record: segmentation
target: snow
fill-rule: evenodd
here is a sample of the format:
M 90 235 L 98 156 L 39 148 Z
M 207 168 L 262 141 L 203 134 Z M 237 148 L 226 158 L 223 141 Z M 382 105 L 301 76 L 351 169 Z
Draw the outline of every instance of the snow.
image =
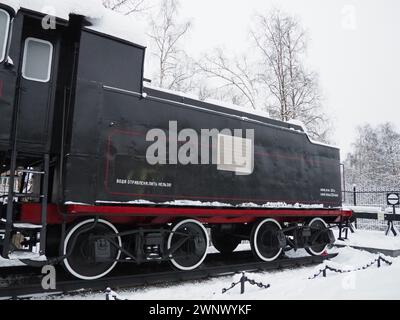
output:
M 266 118 L 269 118 L 269 113 L 265 112 L 265 111 L 247 108 L 243 107 L 230 103 L 214 99 L 209 98 L 204 100 L 204 102 L 222 107 L 233 110 L 239 111 L 244 113 L 251 114 L 259 116 Z M 198 96 L 192 93 L 185 93 L 168 89 L 162 88 L 148 84 L 149 83 L 144 83 L 145 88 L 147 88 L 167 93 L 180 96 L 181 97 L 196 100 L 200 100 Z
M 266 112 L 261 110 L 246 108 L 230 103 L 214 99 L 209 98 L 204 101 L 207 103 L 214 104 L 222 107 L 239 111 L 245 113 L 247 113 L 259 116 L 266 118 L 270 117 L 269 113 Z
M 382 208 L 379 206 L 345 206 L 344 205 L 343 210 L 350 210 L 356 213 L 365 213 L 378 214 L 382 213 L 391 214 L 393 213 L 393 208 L 391 207 Z M 400 208 L 396 208 L 395 213 L 398 214 L 400 213 Z
M 145 22 L 138 19 L 123 15 L 112 11 L 104 7 L 101 0 L 25 0 L 1 0 L 1 2 L 11 7 L 17 12 L 23 8 L 57 17 L 65 20 L 69 20 L 69 15 L 73 14 L 85 16 L 92 25 L 85 28 L 95 31 L 110 35 L 121 39 L 126 40 L 141 46 L 146 47 L 147 41 L 145 30 Z
M 1 257 L 0 258 L 0 268 L 9 267 L 20 266 L 24 266 L 26 265 L 18 260 L 11 260 L 5 259 Z
M 12 225 L 16 228 L 23 229 L 38 229 L 42 228 L 42 225 L 38 225 L 26 223 L 15 223 Z
M 115 204 L 148 205 L 160 205 L 181 206 L 204 207 L 226 207 L 249 208 L 275 208 L 312 209 L 320 209 L 324 207 L 323 204 L 302 204 L 298 203 L 294 204 L 288 204 L 284 202 L 269 202 L 262 204 L 249 203 L 245 203 L 234 205 L 228 203 L 216 202 L 206 202 L 187 200 L 178 200 L 165 202 L 161 203 L 157 203 L 146 200 L 139 199 L 139 200 L 123 202 L 111 201 L 105 201 L 97 200 L 96 203 L 103 204 Z M 88 204 L 77 203 L 69 201 L 64 204 L 68 205 L 72 205 L 77 204 L 82 205 L 86 205 Z
M 46 261 L 47 259 L 47 257 L 43 255 L 40 255 L 36 253 L 32 252 L 14 252 L 9 255 L 11 261 L 21 260 L 26 259 L 26 260 L 41 261 Z
M 272 286 L 267 289 L 262 289 L 247 283 L 244 295 L 240 295 L 239 286 L 223 294 L 221 289 L 230 287 L 231 283 L 239 280 L 241 275 L 237 274 L 215 278 L 209 280 L 186 282 L 169 285 L 147 287 L 134 289 L 116 290 L 115 294 L 121 299 L 139 300 L 253 300 L 298 299 L 302 300 L 309 299 L 326 300 L 333 299 L 400 299 L 400 257 L 396 258 L 381 256 L 393 264 L 389 266 L 382 262 L 382 268 L 377 268 L 376 264 L 367 269 L 348 273 L 335 273 L 328 271 L 326 279 L 321 275 L 314 279 L 310 279 L 327 265 L 344 271 L 357 269 L 372 263 L 380 255 L 348 247 L 328 249 L 328 253 L 339 253 L 336 257 L 319 265 L 265 272 L 246 273 L 247 278 Z M 400 237 L 386 237 L 383 232 L 357 230 L 356 234 L 350 234 L 350 238 L 345 244 L 373 245 L 377 247 L 391 248 L 395 245 L 400 245 Z M 39 295 L 35 299 L 90 300 L 105 300 L 106 295 L 103 291 L 98 293 L 85 293 L 59 296 Z M 291 250 L 285 254 L 291 258 L 309 256 L 303 248 L 297 251 Z M 240 244 L 235 251 L 250 251 L 249 242 Z M 22 265 L 16 261 L 7 261 L 8 265 Z M 216 249 L 211 246 L 207 252 L 216 253 Z M 4 264 L 4 259 L 0 259 L 0 266 Z
M 47 13 L 55 16 L 62 19 L 69 20 L 69 14 L 75 14 L 82 15 L 89 18 L 100 18 L 104 15 L 105 8 L 102 4 L 102 0 L 84 0 L 86 1 L 78 0 L 20 0 L 1 0 L 1 2 L 13 8 L 17 12 L 22 8 L 28 9 L 33 11 Z
M 369 231 L 356 229 L 355 233 L 349 233 L 349 239 L 344 241 L 337 240 L 336 244 L 351 246 L 360 247 L 366 247 L 375 249 L 394 250 L 400 250 L 400 237 L 395 237 L 390 233 L 387 237 L 384 232 L 380 231 Z
M 247 108 L 230 103 L 214 99 L 209 98 L 204 100 L 204 102 L 226 108 L 232 110 L 239 111 L 245 113 L 254 115 L 269 119 L 271 118 L 268 112 L 261 110 Z M 288 124 L 292 124 L 301 127 L 303 131 L 299 130 L 295 130 L 295 128 L 290 128 L 290 129 L 306 134 L 311 143 L 313 144 L 339 149 L 339 147 L 334 145 L 321 142 L 313 140 L 309 134 L 306 127 L 304 123 L 295 119 L 287 121 Z M 181 97 L 195 100 L 199 100 L 199 97 L 194 94 L 190 93 L 185 93 L 171 90 L 151 85 L 147 83 L 144 83 L 145 88 L 156 90 L 167 93 L 180 96 Z M 248 119 L 247 117 L 241 117 L 244 119 Z
M 88 204 L 80 202 L 79 202 L 68 201 L 63 204 L 68 205 L 77 205 L 88 206 Z
M 302 300 L 311 299 L 321 300 L 332 299 L 400 299 L 400 258 L 390 259 L 394 263 L 390 266 L 383 263 L 381 268 L 377 268 L 376 264 L 365 270 L 341 274 L 327 271 L 327 278 L 320 276 L 314 279 L 309 279 L 326 265 L 344 270 L 353 270 L 366 265 L 375 260 L 379 256 L 366 252 L 347 247 L 338 249 L 332 249 L 331 252 L 339 252 L 338 256 L 329 261 L 319 265 L 271 272 L 246 273 L 247 278 L 272 286 L 266 290 L 246 283 L 245 294 L 240 295 L 240 285 L 222 295 L 222 289 L 230 287 L 231 283 L 240 280 L 240 274 L 221 277 L 209 280 L 190 282 L 167 286 L 149 287 L 131 290 L 120 290 L 116 292 L 122 299 L 137 300 L 267 300 L 283 299 L 285 300 L 298 299 Z M 76 296 L 63 296 L 56 299 L 105 300 L 105 293 L 93 293 Z M 306 255 L 300 249 L 296 254 Z M 54 299 L 49 297 L 42 298 Z
M 178 91 L 171 90 L 164 88 L 158 87 L 150 84 L 146 82 L 143 83 L 144 87 L 150 89 L 159 91 L 174 95 L 177 95 L 181 97 L 195 100 L 199 100 L 199 98 L 197 95 L 190 93 L 185 93 Z
M 356 213 L 381 213 L 382 211 L 380 207 L 362 206 L 346 206 L 342 208 L 345 210 L 350 210 Z
M 248 242 L 247 243 L 243 243 L 239 244 L 239 245 L 235 250 L 235 252 L 247 251 L 251 250 L 250 245 Z M 208 249 L 208 254 L 218 253 L 219 251 L 216 249 L 211 245 Z
M 311 143 L 318 145 L 324 146 L 332 148 L 340 149 L 339 147 L 334 145 L 321 142 L 313 140 L 310 135 L 305 124 L 301 121 L 296 119 L 292 119 L 292 120 L 287 121 L 287 123 L 299 126 L 303 129 L 304 133 L 306 134 Z
M 103 33 L 134 43 L 143 47 L 147 47 L 147 42 L 145 21 L 137 17 L 134 18 L 129 16 L 125 16 L 105 8 L 103 18 L 93 18 L 88 20 L 94 25 L 86 27 L 91 30 Z

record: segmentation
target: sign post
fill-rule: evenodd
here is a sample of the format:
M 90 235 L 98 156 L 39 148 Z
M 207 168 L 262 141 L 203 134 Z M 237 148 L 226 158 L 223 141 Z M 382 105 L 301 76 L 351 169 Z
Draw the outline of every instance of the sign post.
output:
M 387 204 L 393 207 L 393 215 L 397 214 L 396 213 L 396 205 L 397 207 L 400 203 L 400 194 L 392 192 L 387 194 Z M 389 218 L 388 221 L 388 227 L 386 231 L 386 235 L 388 235 L 390 230 L 395 235 L 393 236 L 397 236 L 397 232 L 395 228 L 394 227 L 393 222 L 391 218 Z

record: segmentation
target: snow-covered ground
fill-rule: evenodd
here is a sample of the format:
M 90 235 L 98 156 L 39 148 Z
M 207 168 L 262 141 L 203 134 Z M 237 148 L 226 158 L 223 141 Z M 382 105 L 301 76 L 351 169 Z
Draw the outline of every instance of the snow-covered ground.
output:
M 349 232 L 348 240 L 343 241 L 337 240 L 335 244 L 343 245 L 359 247 L 365 247 L 377 249 L 396 250 L 400 250 L 400 236 L 394 237 L 392 233 L 387 236 L 386 237 L 385 232 L 381 231 L 356 230 L 355 234 Z M 338 238 L 338 231 L 334 231 L 336 238 Z
M 338 256 L 329 261 L 319 265 L 286 270 L 255 273 L 246 273 L 247 277 L 256 281 L 272 285 L 267 289 L 262 289 L 247 283 L 245 295 L 240 295 L 239 285 L 222 295 L 222 289 L 230 287 L 231 283 L 239 280 L 240 274 L 207 280 L 168 285 L 116 291 L 123 299 L 148 300 L 211 300 L 220 299 L 225 300 L 246 299 L 250 300 L 291 299 L 400 299 L 400 258 L 385 258 L 393 262 L 391 266 L 383 263 L 381 268 L 377 268 L 376 264 L 367 269 L 349 273 L 335 273 L 328 271 L 325 279 L 321 275 L 314 279 L 309 279 L 326 265 L 341 270 L 354 270 L 369 264 L 376 259 L 379 255 L 356 249 L 347 246 L 340 248 L 335 247 L 329 250 L 329 253 L 339 253 Z M 336 242 L 340 244 L 363 246 L 386 249 L 400 249 L 400 237 L 387 236 L 381 231 L 372 231 L 358 230 L 353 234 L 349 233 L 350 239 L 344 242 Z M 105 293 L 97 293 L 51 297 L 41 296 L 36 299 L 62 299 L 105 300 Z M 296 252 L 291 251 L 286 254 L 291 257 L 308 256 L 304 249 Z M 245 251 L 250 250 L 249 244 L 240 244 L 237 251 Z M 211 246 L 208 252 L 213 253 L 217 251 Z
M 120 298 L 132 300 L 232 300 L 240 299 L 257 300 L 292 299 L 316 299 L 320 300 L 329 299 L 400 299 L 400 258 L 386 258 L 394 263 L 390 266 L 383 263 L 381 268 L 377 268 L 376 264 L 365 270 L 343 274 L 328 272 L 326 279 L 321 276 L 314 279 L 309 279 L 320 270 L 324 265 L 313 266 L 279 271 L 255 273 L 246 273 L 247 277 L 256 281 L 272 285 L 267 289 L 262 289 L 247 283 L 245 294 L 241 295 L 239 285 L 222 295 L 222 289 L 230 287 L 231 283 L 240 280 L 240 275 L 227 276 L 203 281 L 189 282 L 171 285 L 116 291 Z M 376 259 L 377 255 L 348 247 L 331 249 L 330 252 L 336 252 L 340 254 L 326 264 L 337 269 L 346 270 L 353 270 L 368 264 Z M 55 299 L 62 299 L 105 300 L 105 293 L 88 294 L 57 297 Z M 290 252 L 289 256 L 301 256 L 306 255 L 305 250 L 300 250 L 296 253 Z M 240 250 L 247 250 L 249 245 L 241 245 Z M 54 299 L 52 296 L 47 299 Z

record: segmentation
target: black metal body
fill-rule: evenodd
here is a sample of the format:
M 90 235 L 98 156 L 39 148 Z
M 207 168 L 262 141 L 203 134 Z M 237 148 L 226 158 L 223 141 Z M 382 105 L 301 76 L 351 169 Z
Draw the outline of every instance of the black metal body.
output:
M 77 17 L 53 30 L 40 29 L 40 19 L 33 17 L 33 13 L 19 12 L 14 22 L 10 55 L 15 62 L 13 68 L 2 64 L 0 70 L 6 85 L 1 103 L 3 109 L 0 126 L 0 147 L 5 155 L 10 146 L 12 114 L 18 104 L 17 148 L 19 152 L 40 154 L 51 152 L 54 163 L 50 195 L 53 202 L 63 203 L 68 201 L 95 204 L 99 201 L 124 202 L 143 200 L 158 202 L 181 200 L 217 201 L 236 204 L 250 202 L 261 204 L 268 202 L 279 202 L 313 204 L 322 204 L 326 207 L 339 207 L 341 203 L 339 150 L 312 143 L 300 127 L 262 117 L 143 87 L 143 72 L 144 48 L 84 29 Z M 152 143 L 145 140 L 147 131 L 156 127 L 167 131 L 169 121 L 177 121 L 178 131 L 187 128 L 195 129 L 199 134 L 201 129 L 255 129 L 255 141 L 254 172 L 247 176 L 239 176 L 232 172 L 217 170 L 216 165 L 149 165 L 145 160 L 146 149 Z M 24 39 L 31 36 L 50 40 L 55 46 L 51 81 L 45 84 L 23 79 L 19 72 Z M 167 183 L 170 187 L 137 186 L 116 184 L 117 179 Z M 147 92 L 147 98 L 142 97 L 143 92 Z
M 3 176 L 8 174 L 10 180 L 7 204 L 3 205 L 3 215 L 6 219 L 2 254 L 5 258 L 12 250 L 12 236 L 18 231 L 13 224 L 19 218 L 14 199 L 34 200 L 41 205 L 40 222 L 40 254 L 45 254 L 48 203 L 57 204 L 62 223 L 61 239 L 65 237 L 67 216 L 60 208 L 69 203 L 81 203 L 93 206 L 101 204 L 128 204 L 133 201 L 144 200 L 159 204 L 167 201 L 186 200 L 206 202 L 221 202 L 231 205 L 254 203 L 260 205 L 280 202 L 290 204 L 321 205 L 325 208 L 341 208 L 341 183 L 339 149 L 312 142 L 300 126 L 188 98 L 143 86 L 143 75 L 145 48 L 129 42 L 85 28 L 87 21 L 82 16 L 70 16 L 69 21 L 57 19 L 56 29 L 43 29 L 41 23 L 43 14 L 22 9 L 16 15 L 11 9 L 0 4 L 13 17 L 7 59 L 0 63 L 0 156 Z M 148 131 L 156 128 L 167 132 L 171 121 L 177 122 L 177 131 L 190 128 L 200 135 L 202 129 L 215 129 L 221 132 L 226 129 L 254 130 L 254 171 L 247 175 L 238 175 L 234 172 L 219 170 L 216 164 L 182 164 L 150 165 L 146 159 L 146 151 L 153 142 L 145 141 Z M 43 82 L 30 80 L 22 76 L 22 69 L 25 41 L 31 37 L 50 42 L 53 47 L 50 80 Z M 167 259 L 176 248 L 165 250 L 165 234 L 171 231 L 161 229 L 144 231 L 137 228 L 125 232 L 137 240 L 134 254 L 120 247 L 132 260 L 141 262 L 147 259 L 143 248 L 159 245 L 161 260 Z M 26 175 L 40 175 L 36 193 L 24 194 L 28 187 Z M 213 155 L 213 145 L 200 146 L 200 153 L 205 152 Z M 19 180 L 19 193 L 14 190 L 14 180 Z M 174 138 L 167 136 L 167 148 Z M 308 243 L 295 243 L 295 249 Z M 30 231 L 31 238 L 36 238 L 35 231 Z
M 135 200 L 146 200 L 154 202 L 162 202 L 174 200 L 185 200 L 216 201 L 235 204 L 250 202 L 261 204 L 269 202 L 278 202 L 312 204 L 322 204 L 326 207 L 341 207 L 340 187 L 340 167 L 339 150 L 311 143 L 305 133 L 288 129 L 288 124 L 237 112 L 201 102 L 188 100 L 150 89 L 143 89 L 149 94 L 144 100 L 139 93 L 123 91 L 98 85 L 84 90 L 87 99 L 82 102 L 77 101 L 75 108 L 92 110 L 86 112 L 98 115 L 96 126 L 88 124 L 81 115 L 75 118 L 76 130 L 72 130 L 72 144 L 66 168 L 65 200 L 93 204 L 99 201 L 127 202 Z M 146 150 L 152 143 L 145 140 L 146 134 L 151 128 L 159 128 L 168 132 L 168 125 L 171 120 L 178 122 L 178 130 L 190 128 L 200 133 L 201 129 L 215 129 L 222 130 L 226 128 L 255 129 L 255 162 L 253 175 L 239 177 L 232 172 L 220 171 L 213 165 L 149 165 L 145 160 Z M 121 185 L 116 180 L 130 180 L 146 182 L 155 181 L 171 185 L 167 188 L 147 186 Z M 332 194 L 324 195 L 322 189 L 332 190 Z M 83 156 L 82 151 L 90 152 Z M 96 101 L 94 97 L 103 97 Z

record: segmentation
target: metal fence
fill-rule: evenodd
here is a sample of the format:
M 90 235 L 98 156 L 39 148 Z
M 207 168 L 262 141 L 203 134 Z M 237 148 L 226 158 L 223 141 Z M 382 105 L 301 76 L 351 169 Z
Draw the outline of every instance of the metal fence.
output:
M 347 190 L 342 192 L 342 196 L 343 204 L 349 206 L 366 207 L 364 208 L 360 208 L 361 213 L 364 210 L 367 214 L 371 209 L 375 208 L 390 214 L 392 211 L 392 207 L 387 205 L 387 194 L 393 192 L 400 193 L 400 191 L 390 190 L 358 190 L 354 187 L 353 189 L 349 191 Z M 369 230 L 376 230 L 383 231 L 387 229 L 387 221 L 383 221 L 376 219 L 357 219 L 357 228 Z M 400 222 L 394 220 L 393 225 L 399 229 L 400 229 Z M 400 213 L 400 208 L 396 208 L 396 213 Z
M 400 193 L 400 191 L 390 190 L 358 190 L 354 188 L 350 191 L 343 191 L 342 194 L 343 205 L 359 206 L 380 207 L 387 207 L 387 194 L 393 192 Z

